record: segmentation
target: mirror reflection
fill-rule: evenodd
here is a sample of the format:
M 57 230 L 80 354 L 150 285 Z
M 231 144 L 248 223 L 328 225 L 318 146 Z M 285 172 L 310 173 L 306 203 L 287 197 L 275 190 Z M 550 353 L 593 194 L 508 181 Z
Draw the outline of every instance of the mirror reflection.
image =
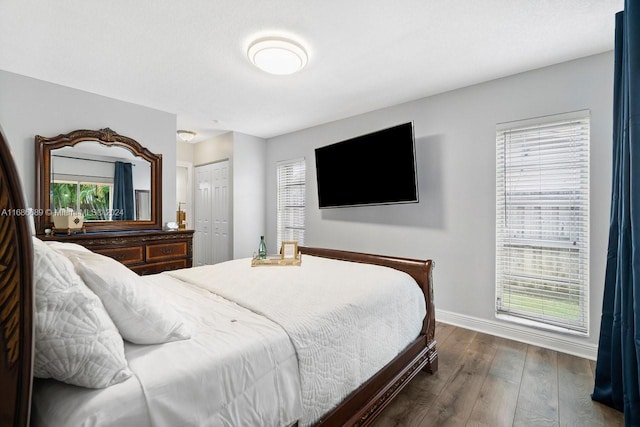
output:
M 50 206 L 52 211 L 70 208 L 83 214 L 85 222 L 98 221 L 116 221 L 149 220 L 151 209 L 151 163 L 143 158 L 136 156 L 129 150 L 122 147 L 103 145 L 96 141 L 84 141 L 72 146 L 67 146 L 51 150 L 50 183 Z

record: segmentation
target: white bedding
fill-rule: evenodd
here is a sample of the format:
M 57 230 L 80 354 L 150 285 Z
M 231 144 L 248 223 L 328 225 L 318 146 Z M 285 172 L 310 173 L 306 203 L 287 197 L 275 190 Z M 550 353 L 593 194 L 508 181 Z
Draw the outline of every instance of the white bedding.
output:
M 302 413 L 297 358 L 288 336 L 277 324 L 219 296 L 172 278 L 165 274 L 144 277 L 159 291 L 173 302 L 177 311 L 189 324 L 193 334 L 191 339 L 156 345 L 136 345 L 125 342 L 125 354 L 134 376 L 124 382 L 104 389 L 94 390 L 68 385 L 52 380 L 37 380 L 35 384 L 32 411 L 32 418 L 36 426 L 172 426 L 287 426 L 299 419 Z
M 299 420 L 301 426 L 311 425 L 391 360 L 418 336 L 425 313 L 424 296 L 408 274 L 383 267 L 304 256 L 301 267 L 251 267 L 249 258 L 144 277 L 159 293 L 171 301 L 192 332 L 192 339 L 155 345 L 136 345 L 125 342 L 125 354 L 134 376 L 124 382 L 105 389 L 91 390 L 50 380 L 37 380 L 34 392 L 32 417 L 35 426 L 240 426 L 287 426 Z
M 312 424 L 391 360 L 418 336 L 426 311 L 423 293 L 409 275 L 392 269 L 371 265 L 331 260 L 304 255 L 301 267 L 251 267 L 249 258 L 218 264 L 164 273 L 209 290 L 267 317 L 282 326 L 293 342 L 298 356 L 302 394 L 303 415 L 300 421 L 301 426 Z

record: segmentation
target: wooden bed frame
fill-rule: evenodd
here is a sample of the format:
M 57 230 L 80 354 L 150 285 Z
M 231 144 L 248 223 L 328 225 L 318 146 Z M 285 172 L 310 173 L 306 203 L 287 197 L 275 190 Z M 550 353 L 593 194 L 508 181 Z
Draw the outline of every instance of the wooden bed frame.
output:
M 0 129 L 0 391 L 0 426 L 28 426 L 31 394 L 34 338 L 33 329 L 33 314 L 32 251 L 31 234 L 24 208 L 23 194 L 15 166 L 3 134 Z M 326 249 L 300 247 L 301 253 L 316 256 L 385 266 L 407 272 L 414 278 L 424 294 L 427 310 L 420 335 L 386 366 L 350 395 L 332 411 L 326 415 L 318 422 L 317 426 L 368 426 L 413 377 L 422 369 L 432 373 L 438 370 L 436 344 L 434 339 L 435 321 L 431 280 L 432 262 Z
M 394 359 L 349 396 L 333 410 L 324 416 L 316 425 L 321 426 L 368 426 L 421 369 L 433 374 L 437 371 L 438 365 L 436 343 L 434 339 L 435 325 L 435 314 L 433 301 L 432 274 L 433 264 L 431 260 L 422 261 L 418 260 L 327 249 L 301 247 L 300 251 L 305 254 L 334 259 L 380 265 L 403 271 L 411 275 L 420 287 L 425 297 L 427 312 L 422 329 L 417 339 L 410 344 Z
M 0 357 L 0 426 L 27 426 L 29 421 L 33 351 L 33 315 L 32 252 L 31 234 L 28 225 L 19 178 L 3 133 L 0 128 Z

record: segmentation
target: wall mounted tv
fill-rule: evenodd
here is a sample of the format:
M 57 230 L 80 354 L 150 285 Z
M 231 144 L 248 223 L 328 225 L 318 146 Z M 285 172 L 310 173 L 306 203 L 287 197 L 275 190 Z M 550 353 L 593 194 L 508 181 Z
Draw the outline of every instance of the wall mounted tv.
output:
M 317 184 L 319 203 L 319 208 L 408 203 L 418 203 L 418 195 L 413 122 L 409 122 L 315 149 Z

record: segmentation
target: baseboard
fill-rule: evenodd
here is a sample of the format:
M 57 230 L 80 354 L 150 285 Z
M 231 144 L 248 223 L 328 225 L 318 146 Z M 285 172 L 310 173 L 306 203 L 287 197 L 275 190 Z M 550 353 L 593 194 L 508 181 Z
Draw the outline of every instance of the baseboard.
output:
M 487 320 L 442 310 L 436 310 L 436 319 L 437 321 L 488 334 L 522 342 L 585 358 L 592 360 L 596 360 L 597 356 L 597 345 L 579 342 L 570 336 L 564 337 L 539 330 L 535 330 L 514 324 L 509 324 L 504 322 Z

